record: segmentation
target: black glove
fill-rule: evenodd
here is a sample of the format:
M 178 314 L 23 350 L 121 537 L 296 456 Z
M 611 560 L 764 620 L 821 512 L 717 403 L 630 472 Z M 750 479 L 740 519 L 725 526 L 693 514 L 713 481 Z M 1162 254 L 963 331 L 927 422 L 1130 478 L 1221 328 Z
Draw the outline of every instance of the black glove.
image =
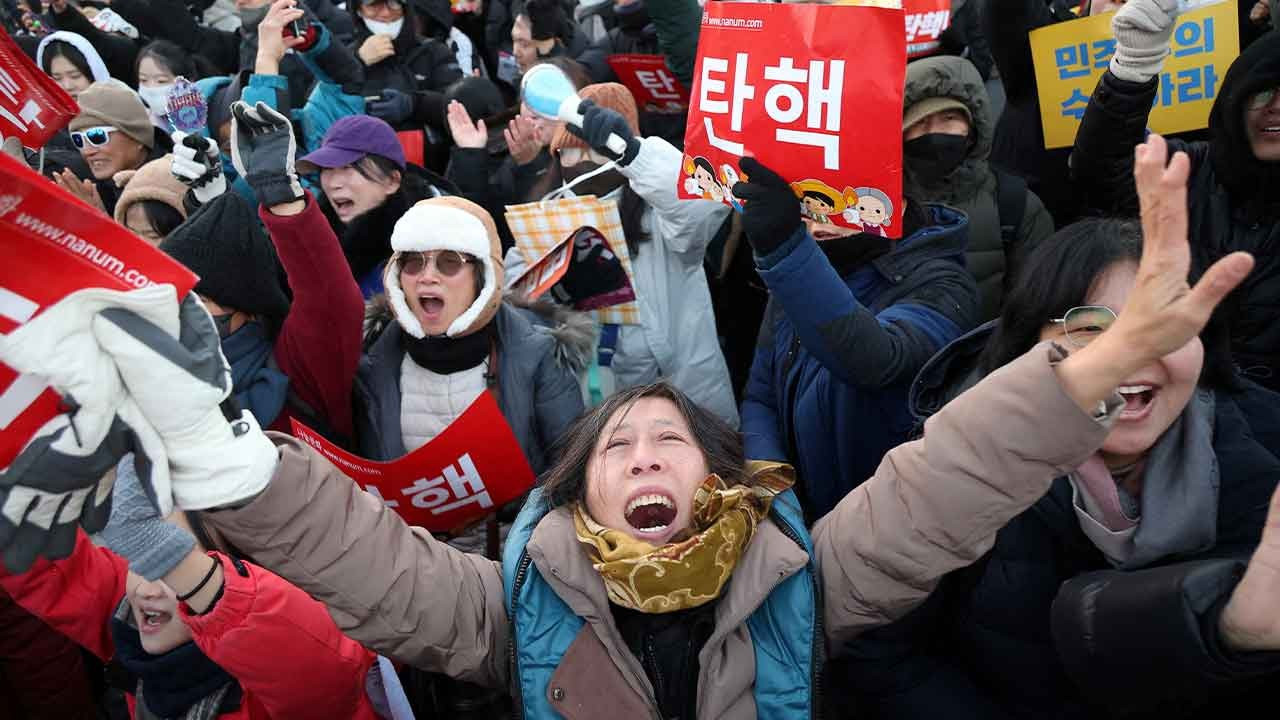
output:
M 368 113 L 385 121 L 389 124 L 394 125 L 401 123 L 412 117 L 414 106 L 414 100 L 413 95 L 393 89 L 384 89 L 378 100 L 367 102 L 367 109 Z
M 250 186 L 261 204 L 270 207 L 302 199 L 304 194 L 295 169 L 296 142 L 289 119 L 260 101 L 252 108 L 242 100 L 232 104 L 232 158 L 234 166 Z
M 566 123 L 566 129 L 572 134 L 584 140 L 597 152 L 616 161 L 621 166 L 629 165 L 638 154 L 641 146 L 640 140 L 636 138 L 625 118 L 619 113 L 609 108 L 601 107 L 589 100 L 583 100 L 578 109 L 583 116 L 583 121 L 581 129 L 570 123 Z M 610 135 L 616 135 L 626 143 L 626 150 L 621 155 L 607 146 Z
M 741 172 L 750 180 L 737 183 L 733 188 L 733 195 L 744 202 L 743 217 L 743 229 L 751 246 L 757 255 L 767 255 L 791 237 L 802 225 L 800 202 L 789 184 L 773 171 L 766 167 L 753 157 L 744 157 L 739 164 Z

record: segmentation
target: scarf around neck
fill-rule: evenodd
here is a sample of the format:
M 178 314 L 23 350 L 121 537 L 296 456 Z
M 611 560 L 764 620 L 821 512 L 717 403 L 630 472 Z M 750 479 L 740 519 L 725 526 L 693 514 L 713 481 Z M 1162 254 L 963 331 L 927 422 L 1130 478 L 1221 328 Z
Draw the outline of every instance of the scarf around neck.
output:
M 490 323 L 477 332 L 459 337 L 431 336 L 417 339 L 404 332 L 400 334 L 402 347 L 417 365 L 436 374 L 447 375 L 475 367 L 489 358 L 492 349 L 491 340 L 495 320 Z M 490 373 L 496 372 L 496 368 L 489 368 Z
M 239 706 L 242 694 L 234 678 L 205 655 L 194 642 L 188 642 L 162 655 L 151 655 L 142 648 L 138 631 L 129 621 L 131 612 L 127 603 L 123 604 L 110 624 L 116 657 L 129 672 L 138 678 L 137 693 L 138 717 L 144 717 L 144 710 L 152 716 L 160 718 L 193 717 L 191 711 L 196 709 L 195 718 L 212 718 Z
M 288 393 L 288 377 L 271 364 L 272 345 L 261 322 L 251 321 L 221 341 L 221 348 L 231 368 L 234 395 L 241 408 L 248 409 L 264 429 L 272 424 L 283 409 Z
M 573 510 L 576 533 L 605 584 L 610 602 L 626 608 L 647 613 L 665 613 L 697 607 L 716 599 L 729 579 L 761 520 L 767 516 L 773 499 L 794 484 L 794 472 L 782 463 L 749 463 L 750 484 L 728 487 L 718 475 L 710 475 L 694 493 L 692 526 L 685 538 L 656 547 L 624 532 L 603 527 L 591 518 L 582 503 L 575 503 Z

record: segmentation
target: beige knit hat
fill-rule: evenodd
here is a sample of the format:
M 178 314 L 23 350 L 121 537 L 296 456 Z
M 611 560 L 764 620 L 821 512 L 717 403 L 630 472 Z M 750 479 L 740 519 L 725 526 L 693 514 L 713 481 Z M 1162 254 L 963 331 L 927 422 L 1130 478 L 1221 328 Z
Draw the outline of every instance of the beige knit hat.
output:
M 472 305 L 457 318 L 446 331 L 447 336 L 453 338 L 469 335 L 485 327 L 496 314 L 501 303 L 504 272 L 501 244 L 493 218 L 480 206 L 461 197 L 447 196 L 422 200 L 413 205 L 395 224 L 390 240 L 394 252 L 384 271 L 384 286 L 388 300 L 398 321 L 405 332 L 418 339 L 425 338 L 425 331 L 408 306 L 400 281 L 399 258 L 402 253 L 413 251 L 454 250 L 480 259 L 484 272 L 484 283 Z
M 623 85 L 616 83 L 600 83 L 586 86 L 578 93 L 582 100 L 591 100 L 599 106 L 614 110 L 622 115 L 635 135 L 639 137 L 638 112 L 634 98 L 629 90 Z M 553 153 L 565 148 L 589 149 L 587 143 L 569 132 L 564 124 L 561 124 L 552 138 L 549 149 Z
M 935 96 L 922 99 L 905 110 L 902 127 L 904 132 L 919 121 L 929 116 L 945 110 L 961 110 L 972 125 L 971 113 L 966 103 L 951 97 L 939 97 Z
M 155 146 L 154 128 L 147 111 L 138 95 L 130 88 L 117 80 L 112 79 L 93 83 L 76 98 L 81 112 L 70 121 L 69 130 L 76 131 L 95 126 L 111 126 L 149 149 Z
M 183 202 L 187 187 L 174 176 L 170 169 L 173 155 L 166 155 L 143 165 L 136 171 L 127 170 L 116 173 L 113 180 L 118 187 L 124 188 L 118 199 L 114 214 L 115 221 L 123 225 L 130 206 L 144 200 L 154 200 L 173 207 L 185 220 L 187 216 Z

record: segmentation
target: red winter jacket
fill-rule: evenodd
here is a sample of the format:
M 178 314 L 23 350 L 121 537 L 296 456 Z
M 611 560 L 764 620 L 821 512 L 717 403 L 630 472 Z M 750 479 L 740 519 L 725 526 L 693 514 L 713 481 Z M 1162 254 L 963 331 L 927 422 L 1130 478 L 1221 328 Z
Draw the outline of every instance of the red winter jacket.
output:
M 378 718 L 365 692 L 365 680 L 377 656 L 340 632 L 323 605 L 272 573 L 249 563 L 238 563 L 245 575 L 224 554 L 209 552 L 224 564 L 224 594 L 205 615 L 192 615 L 184 602 L 179 610 L 201 651 L 238 681 L 244 693 L 239 709 L 220 717 L 250 720 L 309 718 L 371 720 Z M 0 584 L 23 608 L 106 661 L 114 652 L 109 624 L 126 590 L 127 561 L 104 548 L 95 547 L 81 530 L 71 557 L 53 562 L 41 559 L 24 575 L 8 575 L 0 568 Z
M 289 377 L 290 401 L 268 429 L 291 433 L 290 416 L 310 425 L 327 423 L 329 427 L 316 427 L 322 433 L 330 429 L 348 441 L 353 437 L 352 388 L 361 350 L 364 301 L 337 238 L 314 198 L 308 191 L 305 211 L 293 216 L 274 216 L 265 206 L 259 207 L 259 214 L 273 242 L 293 294 L 293 302 L 274 343 L 274 357 L 281 371 Z M 297 399 L 308 406 L 309 412 L 298 406 Z

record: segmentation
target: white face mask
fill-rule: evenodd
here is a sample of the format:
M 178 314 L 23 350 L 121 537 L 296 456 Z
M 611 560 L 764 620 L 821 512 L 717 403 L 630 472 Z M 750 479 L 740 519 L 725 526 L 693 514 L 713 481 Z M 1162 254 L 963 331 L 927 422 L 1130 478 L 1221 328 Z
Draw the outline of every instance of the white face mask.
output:
M 404 17 L 390 22 L 384 22 L 361 17 L 364 23 L 371 33 L 388 35 L 393 38 L 398 37 L 404 22 Z
M 175 85 L 174 83 L 169 83 L 165 84 L 145 87 L 140 86 L 137 93 L 148 107 L 152 115 L 160 116 L 165 115 L 168 95 Z

